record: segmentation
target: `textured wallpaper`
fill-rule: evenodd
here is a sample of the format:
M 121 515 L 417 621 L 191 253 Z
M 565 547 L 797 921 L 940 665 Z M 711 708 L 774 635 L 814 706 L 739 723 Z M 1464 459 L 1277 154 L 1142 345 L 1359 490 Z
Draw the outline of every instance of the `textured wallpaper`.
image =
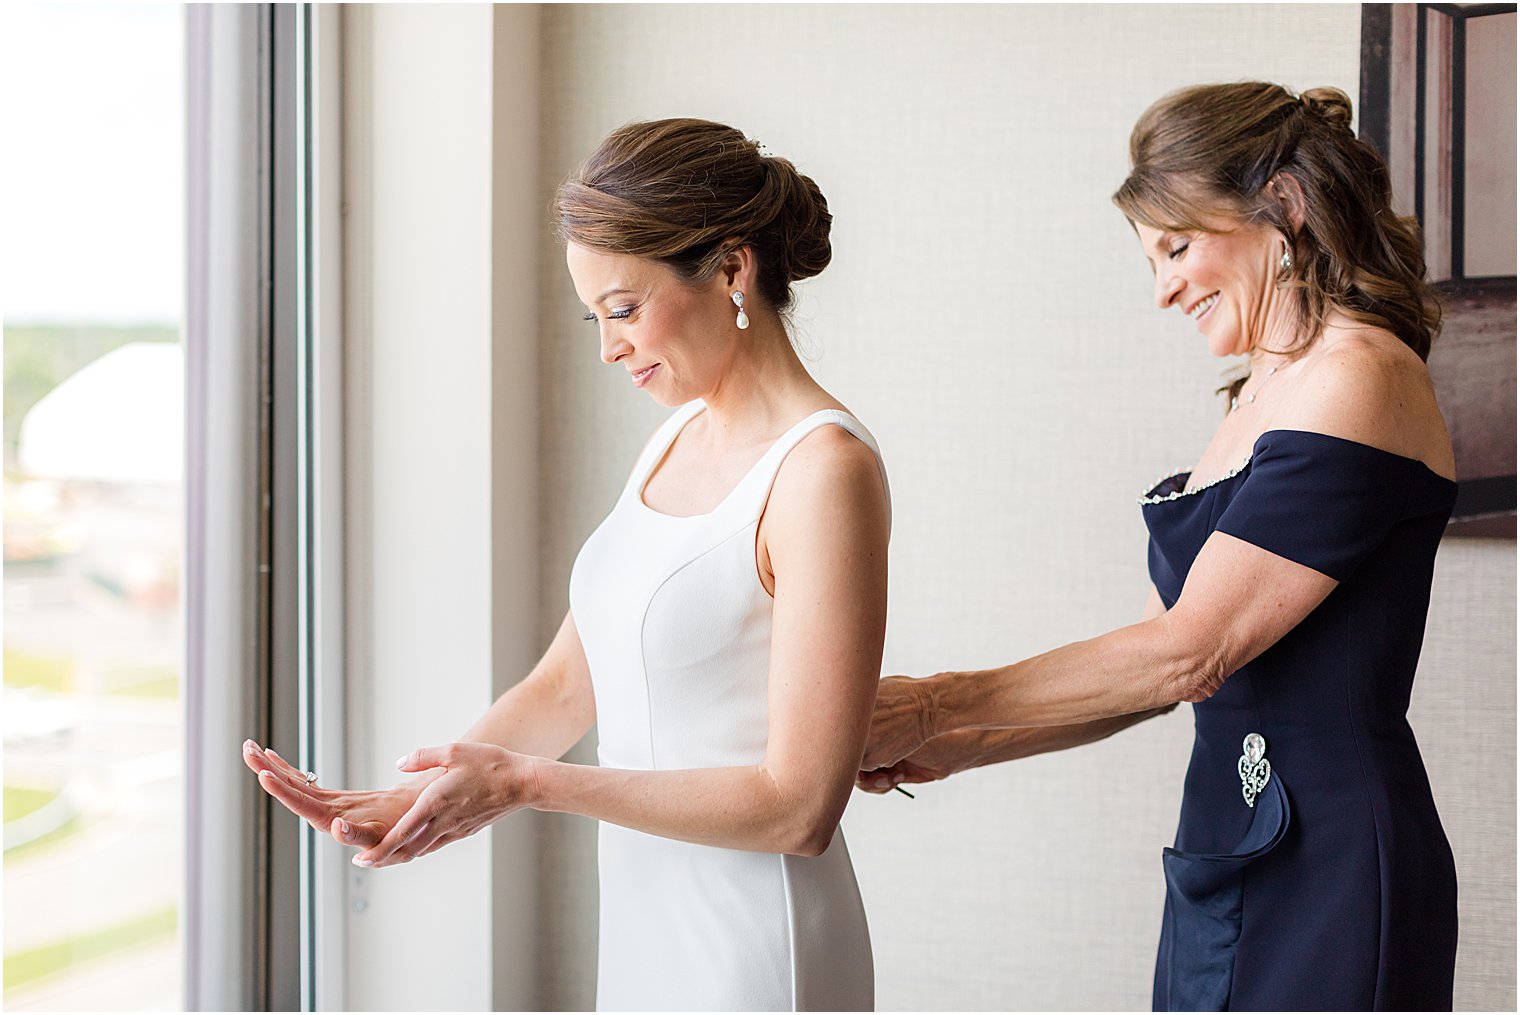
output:
M 1130 229 L 1108 199 L 1127 171 L 1127 133 L 1141 110 L 1167 90 L 1190 83 L 1257 78 L 1357 92 L 1358 6 L 573 6 L 545 7 L 541 187 L 546 207 L 556 183 L 607 131 L 628 120 L 684 115 L 728 121 L 817 179 L 834 212 L 834 265 L 799 289 L 795 338 L 818 378 L 874 431 L 888 460 L 895 509 L 887 669 L 912 674 L 1006 662 L 1137 620 L 1146 594 L 1145 535 L 1135 497 L 1148 483 L 1197 457 L 1223 409 L 1214 394 L 1223 370 L 1182 317 L 1153 309 L 1150 276 Z M 1160 849 L 1170 842 L 1191 738 L 1187 707 L 1096 746 L 967 774 L 907 798 L 856 796 L 844 821 L 873 930 L 881 1009 L 1131 1009 L 1147 1007 L 1162 898 Z M 1515 1007 L 1515 575 L 1513 543 L 1447 542 L 1439 558 L 1431 626 L 1412 712 L 1463 878 L 1458 1007 Z M 565 609 L 568 574 L 577 548 L 611 506 L 640 447 L 666 413 L 603 364 L 547 229 L 543 247 L 541 393 L 542 637 L 546 645 Z M 562 1010 L 594 1004 L 596 906 L 594 826 L 581 819 L 546 814 L 542 827 L 542 1005 Z

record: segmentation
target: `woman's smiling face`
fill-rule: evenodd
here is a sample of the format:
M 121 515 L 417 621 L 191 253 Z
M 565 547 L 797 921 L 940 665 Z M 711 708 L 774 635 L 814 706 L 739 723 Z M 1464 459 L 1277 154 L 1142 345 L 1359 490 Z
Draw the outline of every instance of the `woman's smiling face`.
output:
M 566 262 L 578 296 L 588 310 L 585 320 L 598 326 L 602 361 L 625 367 L 633 384 L 663 406 L 674 407 L 703 396 L 717 384 L 735 345 L 734 307 L 727 297 L 722 272 L 706 283 L 687 284 L 659 262 L 632 255 L 602 252 L 571 243 L 566 246 Z
M 1279 232 L 1265 225 L 1246 223 L 1228 224 L 1216 232 L 1160 230 L 1136 221 L 1135 227 L 1144 251 L 1154 271 L 1156 305 L 1163 310 L 1175 307 L 1192 318 L 1206 339 L 1211 353 L 1217 356 L 1246 355 L 1259 345 L 1270 328 L 1281 326 L 1285 305 L 1275 294 L 1284 242 Z

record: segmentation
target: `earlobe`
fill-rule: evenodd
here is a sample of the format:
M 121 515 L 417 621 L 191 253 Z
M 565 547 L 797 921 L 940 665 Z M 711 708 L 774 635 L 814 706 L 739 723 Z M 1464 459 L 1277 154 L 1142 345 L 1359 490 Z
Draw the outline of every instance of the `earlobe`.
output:
M 719 269 L 728 287 L 745 288 L 747 280 L 744 276 L 752 256 L 752 250 L 738 237 L 733 237 L 724 242 L 734 244 L 724 257 Z
M 1304 192 L 1299 182 L 1292 174 L 1286 171 L 1280 171 L 1268 181 L 1266 189 L 1277 201 L 1282 208 L 1286 219 L 1295 234 L 1303 228 L 1306 215 L 1306 202 Z

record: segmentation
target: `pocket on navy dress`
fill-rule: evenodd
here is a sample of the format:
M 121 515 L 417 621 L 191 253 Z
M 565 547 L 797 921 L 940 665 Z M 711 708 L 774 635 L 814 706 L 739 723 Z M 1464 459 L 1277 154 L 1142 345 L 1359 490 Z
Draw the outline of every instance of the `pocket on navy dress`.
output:
M 1218 854 L 1187 853 L 1170 847 L 1163 850 L 1166 898 L 1152 1004 L 1157 1011 L 1223 1011 L 1228 1005 L 1236 945 L 1240 935 L 1243 874 L 1246 867 L 1275 848 L 1285 835 L 1290 822 L 1290 806 L 1278 773 L 1274 772 L 1257 799 L 1251 826 L 1234 851 Z

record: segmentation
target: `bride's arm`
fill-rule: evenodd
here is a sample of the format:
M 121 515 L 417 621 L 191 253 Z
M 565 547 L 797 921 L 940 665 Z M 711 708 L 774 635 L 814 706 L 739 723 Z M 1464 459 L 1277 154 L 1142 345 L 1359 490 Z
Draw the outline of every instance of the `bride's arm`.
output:
M 591 729 L 595 721 L 595 705 L 589 668 L 572 614 L 568 610 L 554 640 L 529 675 L 500 696 L 461 737 L 461 741 L 492 744 L 515 752 L 553 759 L 561 757 Z
M 465 742 L 416 752 L 404 759 L 405 769 L 448 768 L 381 844 L 359 856 L 356 861 L 381 866 L 406 860 L 470 833 L 521 806 L 580 814 L 660 836 L 715 846 L 812 855 L 825 850 L 848 800 L 863 749 L 878 679 L 886 617 L 888 517 L 886 494 L 874 456 L 863 444 L 837 428 L 822 428 L 792 450 L 778 476 L 765 517 L 765 544 L 775 581 L 767 747 L 761 763 L 742 767 L 664 771 L 627 771 L 558 763 Z
M 846 805 L 868 727 L 885 632 L 888 528 L 886 498 L 875 457 L 862 443 L 835 427 L 815 432 L 792 452 L 777 479 L 765 521 L 766 544 L 775 588 L 769 683 L 769 727 L 765 759 L 754 767 L 676 772 L 633 772 L 550 765 L 542 774 L 543 808 L 585 814 L 659 835 L 722 846 L 806 854 L 825 850 Z
M 530 755 L 557 759 L 586 734 L 596 719 L 588 665 L 572 617 L 568 612 L 557 635 L 530 674 L 496 700 L 462 738 Z M 431 784 L 445 773 L 432 771 L 383 790 L 333 790 L 308 784 L 303 774 L 274 753 L 248 740 L 243 746 L 244 762 L 258 775 L 260 787 L 320 832 L 329 833 L 343 846 L 375 847 L 392 831 L 397 820 L 413 809 Z
M 595 705 L 587 660 L 572 614 L 568 611 L 554 639 L 529 674 L 499 697 L 464 734 L 461 740 L 547 758 L 559 758 L 589 731 L 595 722 Z M 373 791 L 331 790 L 308 784 L 304 774 L 273 753 L 248 740 L 242 749 L 245 762 L 258 776 L 261 787 L 299 817 L 348 846 L 374 847 L 393 829 L 397 820 L 413 809 L 427 787 L 445 773 L 436 769 L 386 789 Z

